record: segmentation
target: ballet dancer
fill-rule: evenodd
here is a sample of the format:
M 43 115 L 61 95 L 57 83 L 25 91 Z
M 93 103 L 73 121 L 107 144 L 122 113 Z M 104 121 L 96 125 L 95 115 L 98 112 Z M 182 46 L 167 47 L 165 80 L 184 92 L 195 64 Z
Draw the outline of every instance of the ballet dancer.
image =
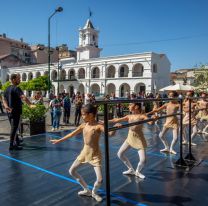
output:
M 183 130 L 184 128 L 183 137 L 183 144 L 187 144 L 187 133 L 186 131 L 189 124 L 189 118 L 191 118 L 192 131 L 191 135 L 191 139 L 192 141 L 198 132 L 197 129 L 197 122 L 195 109 L 197 108 L 197 103 L 192 100 L 192 99 L 190 100 L 188 99 L 194 96 L 194 92 L 192 91 L 188 91 L 186 94 L 186 98 L 184 99 L 183 106 L 184 115 L 183 120 Z M 189 117 L 189 101 L 191 101 L 191 117 Z M 193 142 L 191 144 L 192 146 L 196 146 L 197 144 Z
M 201 99 L 197 101 L 197 109 L 201 109 L 200 110 L 196 116 L 196 117 L 198 121 L 198 129 L 199 127 L 198 133 L 202 134 L 203 139 L 206 141 L 207 141 L 206 137 L 207 133 L 206 131 L 208 127 L 207 123 L 208 119 L 208 102 L 206 98 L 207 98 L 207 94 L 204 92 L 202 92 L 201 95 Z
M 91 104 L 87 104 L 82 108 L 81 113 L 84 123 L 80 125 L 77 129 L 72 132 L 68 134 L 64 137 L 58 140 L 51 140 L 51 144 L 56 144 L 64 141 L 82 132 L 84 141 L 84 146 L 80 154 L 77 158 L 73 163 L 69 170 L 70 175 L 74 177 L 79 183 L 83 189 L 83 190 L 78 192 L 78 195 L 86 196 L 90 196 L 94 198 L 98 202 L 102 201 L 102 197 L 97 194 L 97 191 L 100 187 L 102 182 L 101 161 L 102 160 L 101 153 L 99 145 L 99 143 L 101 132 L 104 132 L 104 126 L 96 121 L 96 118 L 97 108 Z M 88 188 L 87 184 L 80 174 L 77 171 L 78 167 L 85 163 L 88 163 L 94 167 L 94 169 L 96 176 L 96 180 L 93 187 L 92 191 Z M 115 131 L 111 132 L 109 132 L 109 136 L 115 135 Z
M 173 154 L 177 154 L 177 152 L 173 149 L 177 141 L 178 137 L 178 120 L 177 116 L 170 116 L 172 117 L 167 117 L 164 126 L 163 124 L 163 128 L 159 135 L 160 138 L 165 148 L 160 150 L 162 152 L 168 152 Z M 159 108 L 155 110 L 152 111 L 152 113 L 158 113 L 159 111 L 166 110 L 166 114 L 168 115 L 176 114 L 180 107 L 180 105 L 177 100 L 172 100 L 167 103 L 166 103 Z M 172 129 L 173 134 L 173 138 L 170 146 L 170 148 L 167 140 L 165 137 L 166 132 L 170 129 Z M 178 96 L 177 92 L 173 91 L 172 91 L 168 93 L 169 98 L 177 98 Z
M 120 160 L 127 166 L 128 170 L 123 172 L 123 174 L 128 175 L 134 175 L 142 179 L 146 178 L 145 177 L 141 172 L 144 166 L 146 159 L 145 149 L 147 145 L 143 132 L 143 124 L 138 124 L 140 125 L 130 126 L 127 138 L 122 145 L 119 150 L 117 154 Z M 142 108 L 141 103 L 133 103 L 129 104 L 129 111 L 132 113 L 130 114 L 120 118 L 115 118 L 111 120 L 108 121 L 111 123 L 128 122 L 130 123 L 145 120 L 149 118 L 146 115 L 142 113 Z M 138 150 L 139 158 L 140 159 L 136 169 L 136 172 L 134 169 L 128 158 L 125 156 L 125 152 L 130 148 L 134 148 Z M 147 123 L 151 124 L 154 122 L 149 122 Z

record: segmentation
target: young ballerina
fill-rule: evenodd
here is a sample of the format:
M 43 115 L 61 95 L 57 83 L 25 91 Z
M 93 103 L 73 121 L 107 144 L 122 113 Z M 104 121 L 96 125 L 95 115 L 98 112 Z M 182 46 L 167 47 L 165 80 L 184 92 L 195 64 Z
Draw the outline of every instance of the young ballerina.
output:
M 201 95 L 201 99 L 197 101 L 197 109 L 201 109 L 200 110 L 196 116 L 197 121 L 198 119 L 197 125 L 198 123 L 198 133 L 201 133 L 204 140 L 207 141 L 206 137 L 203 135 L 206 134 L 206 130 L 208 126 L 207 127 L 208 115 L 208 102 L 206 98 L 207 98 L 207 94 L 204 92 L 202 92 Z
M 188 91 L 186 94 L 186 98 L 183 103 L 183 109 L 184 113 L 183 122 L 184 127 L 182 128 L 184 129 L 183 136 L 183 144 L 187 144 L 187 135 L 186 131 L 189 124 L 189 98 L 193 97 L 194 96 L 194 92 L 192 91 Z M 197 103 L 192 100 L 190 100 L 191 102 L 191 117 L 192 132 L 191 137 L 192 141 L 193 139 L 196 135 L 198 131 L 197 130 L 197 122 L 196 115 L 195 111 Z M 190 143 L 194 146 L 196 146 L 196 143 L 192 143 L 194 142 Z
M 159 101 L 153 101 L 153 109 L 152 110 L 154 111 L 161 107 L 161 103 L 163 102 Z M 159 94 L 157 94 L 155 98 L 157 99 L 161 99 L 161 95 Z M 157 116 L 161 116 L 161 113 L 157 113 L 156 111 L 155 115 Z M 159 124 L 158 123 L 158 119 L 156 122 L 155 120 L 155 125 Z M 148 114 L 152 114 L 150 113 L 152 112 L 148 113 Z
M 100 197 L 97 193 L 97 191 L 100 187 L 102 182 L 101 163 L 101 153 L 99 145 L 99 143 L 101 132 L 104 132 L 104 126 L 96 121 L 95 116 L 96 118 L 97 108 L 91 104 L 88 104 L 83 107 L 81 111 L 82 117 L 85 123 L 81 124 L 78 128 L 64 137 L 58 140 L 51 140 L 51 144 L 56 144 L 64 141 L 75 136 L 83 131 L 84 146 L 80 154 L 74 162 L 69 170 L 70 175 L 74 177 L 79 183 L 83 189 L 82 191 L 78 192 L 78 195 L 91 196 L 98 202 L 102 201 L 102 197 Z M 94 168 L 94 169 L 96 176 L 96 180 L 93 187 L 92 191 L 89 190 L 87 185 L 84 179 L 78 174 L 77 170 L 83 163 L 87 163 L 91 164 Z M 111 136 L 115 134 L 115 132 L 109 132 L 109 136 Z
M 177 154 L 175 150 L 173 149 L 177 141 L 178 137 L 178 120 L 177 116 L 170 116 L 172 117 L 167 117 L 164 125 L 162 130 L 159 135 L 160 138 L 165 147 L 166 148 L 159 150 L 162 152 L 169 152 L 173 154 Z M 152 111 L 153 113 L 156 112 L 158 113 L 159 111 L 166 110 L 166 114 L 169 115 L 171 115 L 175 113 L 179 110 L 180 106 L 178 102 L 179 101 L 172 100 L 169 102 L 164 104 L 164 105 L 157 109 Z M 164 136 L 165 136 L 165 133 L 170 129 L 172 129 L 173 134 L 173 138 L 171 143 L 170 148 L 167 140 Z M 177 92 L 173 91 L 171 91 L 168 96 L 170 97 L 168 98 L 177 98 L 178 96 Z
M 140 125 L 130 126 L 127 138 L 122 145 L 119 150 L 117 154 L 120 160 L 127 166 L 128 170 L 123 172 L 123 174 L 128 175 L 135 175 L 143 180 L 145 177 L 141 172 L 144 166 L 146 158 L 145 149 L 147 145 L 143 132 L 143 126 L 141 123 Z M 111 123 L 115 123 L 128 121 L 130 123 L 148 119 L 148 117 L 144 114 L 142 114 L 142 112 L 141 103 L 133 103 L 129 104 L 129 110 L 132 114 L 127 115 L 121 118 L 116 118 L 108 121 Z M 140 159 L 138 165 L 135 172 L 132 165 L 129 160 L 125 155 L 126 151 L 131 148 L 131 147 L 137 149 L 138 149 L 139 159 Z M 149 122 L 150 125 L 153 122 Z
M 207 120 L 208 114 L 208 102 L 206 98 L 207 98 L 207 94 L 204 92 L 201 93 L 201 98 L 198 102 L 197 100 L 197 109 L 201 109 L 200 110 L 197 115 L 196 118 L 200 120 L 200 121 Z

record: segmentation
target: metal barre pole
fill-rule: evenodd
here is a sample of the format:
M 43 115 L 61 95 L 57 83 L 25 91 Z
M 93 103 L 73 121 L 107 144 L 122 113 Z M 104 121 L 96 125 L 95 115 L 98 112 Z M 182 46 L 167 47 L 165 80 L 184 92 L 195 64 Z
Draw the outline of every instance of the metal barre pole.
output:
M 106 205 L 109 206 L 111 205 L 110 194 L 110 175 L 109 158 L 109 149 L 108 132 L 108 105 L 105 101 L 104 108 L 104 127 L 105 143 L 105 165 L 106 181 Z
M 183 101 L 184 100 L 180 99 L 180 155 L 179 159 L 175 162 L 176 165 L 182 167 L 186 167 L 188 166 L 183 158 L 183 147 L 182 143 L 183 135 Z
M 156 99 L 153 98 L 149 99 L 137 99 L 129 100 L 131 99 L 121 100 L 103 100 L 95 101 L 94 105 L 95 104 L 98 105 L 107 103 L 110 104 L 126 103 L 146 102 L 159 101 L 168 101 L 172 100 L 179 101 L 181 100 L 178 98 L 166 98 Z
M 141 124 L 153 121 L 160 119 L 162 119 L 168 117 L 180 115 L 180 113 L 176 113 L 174 114 L 161 116 L 156 119 L 151 118 L 144 120 L 130 123 L 126 124 L 121 125 L 123 126 L 117 127 L 111 127 L 107 130 L 111 131 L 120 130 L 118 129 L 126 128 L 132 126 Z
M 143 102 L 147 102 L 151 101 L 149 102 L 156 101 L 168 101 L 172 100 L 179 101 L 179 102 L 185 98 L 162 98 L 158 99 L 154 98 L 148 98 L 146 99 L 135 99 L 131 100 L 133 99 L 116 100 L 117 99 L 113 100 L 99 100 L 95 101 L 94 105 L 95 104 L 98 105 L 105 104 L 107 102 L 109 104 L 127 103 Z M 203 99 L 200 97 L 188 97 L 191 99 Z M 207 97 L 206 99 L 208 99 Z
M 189 152 L 185 158 L 187 160 L 192 161 L 196 161 L 196 160 L 193 155 L 192 152 L 192 144 L 191 146 L 192 142 L 191 136 L 192 132 L 191 118 L 192 114 L 191 115 L 192 111 L 192 107 L 191 102 L 192 104 L 190 97 L 189 100 L 189 134 L 188 132 L 189 136 Z

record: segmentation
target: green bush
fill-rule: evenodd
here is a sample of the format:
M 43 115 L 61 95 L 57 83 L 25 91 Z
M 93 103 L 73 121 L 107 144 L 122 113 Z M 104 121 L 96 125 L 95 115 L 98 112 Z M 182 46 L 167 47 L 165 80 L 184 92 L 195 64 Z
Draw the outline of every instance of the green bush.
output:
M 108 104 L 108 112 L 111 113 L 113 112 L 113 107 L 115 107 L 115 104 Z M 104 111 L 104 105 L 99 105 L 98 108 L 98 112 L 99 112 L 103 113 Z
M 45 118 L 47 110 L 45 106 L 40 104 L 36 104 L 36 107 L 32 108 L 26 104 L 24 104 L 23 107 L 22 118 L 24 119 L 28 119 L 32 122 L 34 122 L 42 119 Z
M 1 89 L 4 91 L 8 88 L 6 87 L 8 87 L 12 84 L 10 83 L 12 82 L 9 81 L 5 82 L 5 84 L 3 84 Z

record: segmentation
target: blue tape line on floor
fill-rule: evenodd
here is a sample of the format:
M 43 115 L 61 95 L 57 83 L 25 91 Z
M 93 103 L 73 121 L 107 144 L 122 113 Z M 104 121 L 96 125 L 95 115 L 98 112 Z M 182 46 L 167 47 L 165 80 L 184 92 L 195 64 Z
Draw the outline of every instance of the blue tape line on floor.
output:
M 78 182 L 72 179 L 56 173 L 39 167 L 31 164 L 14 158 L 3 154 L 0 154 L 0 156 L 7 159 L 12 160 L 19 163 L 27 166 L 32 168 L 46 173 L 57 177 L 61 179 L 66 180 L 75 184 L 79 184 Z M 133 204 L 137 206 L 148 206 L 145 204 L 143 204 L 133 200 L 126 198 L 125 197 L 110 193 L 112 194 L 110 195 L 120 200 Z M 105 191 L 100 189 L 99 191 L 104 194 L 106 194 L 106 192 Z M 88 186 L 91 188 L 92 188 L 92 186 Z

